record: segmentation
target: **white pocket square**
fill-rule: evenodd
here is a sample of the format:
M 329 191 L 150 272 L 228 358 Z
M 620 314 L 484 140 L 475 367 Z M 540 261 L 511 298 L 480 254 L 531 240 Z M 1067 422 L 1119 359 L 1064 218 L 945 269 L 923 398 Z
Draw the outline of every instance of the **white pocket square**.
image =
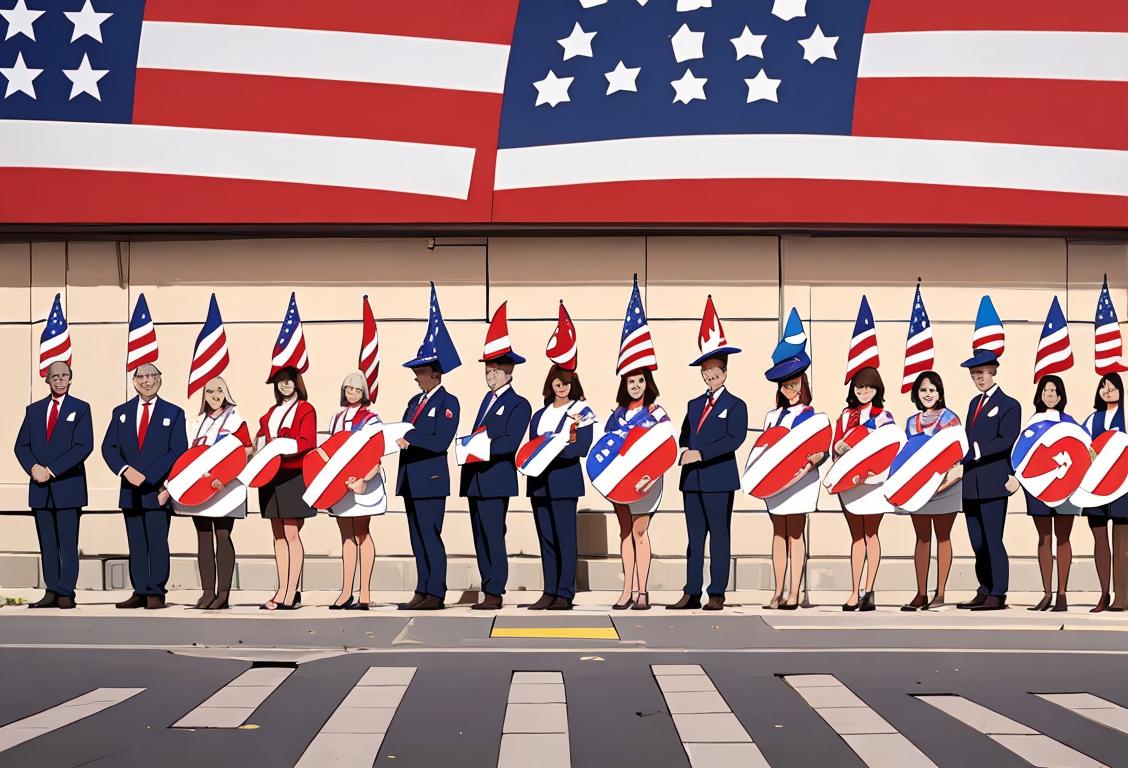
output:
M 997 415 L 1000 407 L 996 406 L 988 411 L 987 416 L 989 417 L 993 417 Z
M 76 412 L 71 412 L 73 413 L 69 414 L 66 420 L 68 422 L 75 422 Z
M 727 409 L 724 409 L 718 416 L 719 419 L 726 419 L 727 417 Z
M 504 406 L 501 406 L 497 411 L 495 415 L 502 415 L 504 412 Z
M 162 424 L 166 427 L 170 426 L 171 422 L 171 418 L 164 418 Z
M 427 416 L 430 417 L 434 417 L 436 414 L 436 409 L 434 406 L 428 411 Z
M 126 421 L 126 416 L 124 413 L 120 415 L 119 420 L 123 425 Z

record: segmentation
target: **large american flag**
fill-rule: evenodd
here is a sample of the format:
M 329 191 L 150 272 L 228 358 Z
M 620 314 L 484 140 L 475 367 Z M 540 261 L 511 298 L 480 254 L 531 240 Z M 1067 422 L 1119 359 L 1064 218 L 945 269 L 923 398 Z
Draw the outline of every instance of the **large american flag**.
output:
M 918 283 L 913 301 L 906 344 L 901 392 L 906 393 L 911 391 L 918 374 L 932 369 L 934 362 L 934 342 L 930 323 Z
M 39 368 L 40 376 L 46 378 L 50 365 L 55 362 L 63 362 L 70 366 L 72 362 L 72 346 L 67 323 L 61 305 L 61 296 L 57 293 L 55 297 L 43 331 L 40 338 L 39 355 Z
M 1123 350 L 1122 337 L 1117 315 L 1109 292 L 1106 274 L 1103 282 L 1095 314 L 1094 363 L 1096 373 L 1102 376 L 1108 373 L 1128 371 L 1122 360 Z
M 620 345 L 616 366 L 616 375 L 620 376 L 642 369 L 657 370 L 656 353 L 644 310 L 638 285 L 637 275 L 635 275 L 630 299 L 627 308 L 622 329 Z
M 1128 72 L 1128 4 L 1106 0 L 758 0 L 489 0 L 237 0 L 0 0 L 0 186 L 0 222 L 677 222 L 1011 224 L 1121 227 L 1128 224 L 1128 112 L 1123 106 Z

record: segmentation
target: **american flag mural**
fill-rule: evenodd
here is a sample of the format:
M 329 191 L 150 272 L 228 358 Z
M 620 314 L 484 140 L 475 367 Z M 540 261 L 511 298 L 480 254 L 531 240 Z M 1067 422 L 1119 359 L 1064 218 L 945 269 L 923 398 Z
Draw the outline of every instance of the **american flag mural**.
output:
M 908 333 L 906 344 L 901 392 L 905 393 L 910 392 L 917 376 L 923 372 L 932 369 L 934 362 L 934 342 L 930 323 L 918 283 L 915 292 L 910 316 Z
M 61 306 L 61 296 L 57 293 L 55 297 L 43 331 L 40 336 L 39 353 L 39 370 L 40 376 L 46 378 L 48 369 L 53 362 L 63 362 L 70 366 L 72 362 L 72 347 L 67 322 Z
M 1104 0 L 949 0 L 943 3 L 902 0 L 490 0 L 335 0 L 192 0 L 0 0 L 0 185 L 13 192 L 0 199 L 0 222 L 678 222 L 1010 224 L 1118 227 L 1128 223 L 1128 113 L 1123 109 L 1128 5 Z
M 222 374 L 229 364 L 230 356 L 225 330 L 215 294 L 210 296 L 208 314 L 195 342 L 188 378 L 187 393 L 189 397 L 205 386 L 207 381 Z
M 271 368 L 268 377 L 268 382 L 281 370 L 285 368 L 293 368 L 302 373 L 308 370 L 309 364 L 305 340 L 295 295 L 292 291 L 286 313 L 281 324 L 278 337 L 274 345 L 271 361 Z
M 367 294 L 363 297 L 362 318 L 362 335 L 358 363 L 359 369 L 365 377 L 369 392 L 369 400 L 375 401 L 378 391 L 378 384 L 381 358 L 380 357 L 378 329 Z
M 1095 313 L 1094 362 L 1095 371 L 1099 375 L 1115 372 L 1125 372 L 1128 368 L 1122 362 L 1123 348 L 1122 337 L 1117 315 L 1108 289 L 1107 274 L 1104 278 Z
M 159 350 L 155 328 L 152 316 L 143 293 L 138 295 L 128 329 L 126 371 L 131 372 L 141 365 L 148 363 L 155 363 L 159 356 Z

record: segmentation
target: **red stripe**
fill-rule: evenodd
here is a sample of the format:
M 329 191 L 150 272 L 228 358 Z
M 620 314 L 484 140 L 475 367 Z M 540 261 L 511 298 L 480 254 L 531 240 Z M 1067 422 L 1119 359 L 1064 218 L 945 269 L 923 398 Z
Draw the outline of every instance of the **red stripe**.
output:
M 315 0 L 217 0 L 147 0 L 143 17 L 147 21 L 172 21 L 330 30 L 509 44 L 512 38 L 518 0 L 491 0 L 473 3 L 468 0 Z
M 934 349 L 933 339 L 929 338 L 912 345 L 906 345 L 906 356 L 912 356 L 926 351 L 930 351 Z
M 1066 2 L 1054 0 L 958 0 L 873 0 L 870 4 L 866 27 L 866 33 L 920 30 L 1007 30 L 1128 31 L 1128 4 L 1114 0 L 1073 0 Z
M 1059 352 L 1070 347 L 1070 339 L 1067 335 L 1053 343 L 1044 347 L 1039 348 L 1036 353 L 1036 363 L 1045 357 Z
M 857 84 L 853 129 L 854 135 L 994 142 L 1128 150 L 1128 110 L 1109 107 L 1128 103 L 1128 83 L 1035 79 L 975 78 L 860 78 Z
M 139 69 L 137 76 L 133 123 L 158 125 L 262 131 L 391 140 L 486 148 L 495 145 L 502 99 L 501 95 L 449 90 L 322 80 L 179 71 Z
M 221 333 L 214 341 L 211 346 L 201 352 L 197 351 L 193 358 L 191 368 L 193 372 L 196 368 L 197 364 L 211 359 L 220 349 L 226 345 L 226 340 L 225 333 Z
M 494 221 L 553 223 L 635 223 L 661 221 L 672 223 L 710 223 L 755 222 L 767 225 L 860 223 L 883 225 L 912 225 L 916 224 L 1105 227 L 1128 227 L 1128 199 L 1118 196 L 879 182 L 779 179 L 726 179 L 722 180 L 676 180 L 623 182 L 498 191 L 494 196 Z

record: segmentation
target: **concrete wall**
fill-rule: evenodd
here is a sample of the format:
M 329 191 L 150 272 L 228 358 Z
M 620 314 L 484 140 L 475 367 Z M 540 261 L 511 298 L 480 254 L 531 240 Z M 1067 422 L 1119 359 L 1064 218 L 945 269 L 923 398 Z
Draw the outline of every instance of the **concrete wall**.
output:
M 377 408 L 387 419 L 398 419 L 415 385 L 400 363 L 413 355 L 425 328 L 429 280 L 435 280 L 445 318 L 465 364 L 444 381 L 463 403 L 463 429 L 468 429 L 484 390 L 479 354 L 489 316 L 500 302 L 508 299 L 511 338 L 530 363 L 518 369 L 516 388 L 535 403 L 548 365 L 541 352 L 554 326 L 557 300 L 564 297 L 578 330 L 580 371 L 590 400 L 601 414 L 611 409 L 615 387 L 614 364 L 631 275 L 637 271 L 657 349 L 662 403 L 680 420 L 686 400 L 703 390 L 698 373 L 686 365 L 696 354 L 696 331 L 706 294 L 712 293 L 730 342 L 746 350 L 730 363 L 730 388 L 748 401 L 755 427 L 772 402 L 773 386 L 762 378 L 778 333 L 779 316 L 794 304 L 809 326 L 815 406 L 834 414 L 843 406 L 845 354 L 861 293 L 867 293 L 876 319 L 889 407 L 901 422 L 913 409 L 898 391 L 908 311 L 916 278 L 921 277 L 951 406 L 961 414 L 973 390 L 958 362 L 967 356 L 978 298 L 989 292 L 1006 326 L 1006 349 L 999 381 L 1029 409 L 1034 347 L 1052 296 L 1059 296 L 1070 320 L 1076 367 L 1065 377 L 1075 417 L 1088 413 L 1096 378 L 1092 371 L 1092 318 L 1102 275 L 1107 272 L 1119 315 L 1128 318 L 1128 246 L 1030 238 L 852 237 L 771 236 L 621 237 L 576 236 L 438 239 L 429 251 L 427 239 L 135 239 L 131 242 L 0 242 L 0 334 L 9 374 L 0 379 L 0 433 L 14 439 L 25 403 L 46 393 L 36 369 L 38 338 L 54 292 L 61 291 L 74 343 L 75 394 L 92 402 L 98 440 L 111 408 L 133 393 L 123 370 L 127 323 L 136 295 L 144 291 L 157 324 L 165 396 L 194 414 L 200 405 L 184 397 L 190 353 L 212 291 L 217 292 L 233 355 L 227 378 L 246 417 L 255 421 L 273 400 L 265 381 L 272 344 L 290 291 L 296 289 L 312 361 L 306 380 L 323 429 L 336 408 L 340 379 L 355 366 L 360 336 L 361 294 L 368 293 L 378 319 L 384 365 Z M 618 566 L 600 559 L 618 555 L 617 525 L 606 501 L 593 494 L 581 500 L 580 547 L 596 587 L 604 570 L 613 578 Z M 823 498 L 810 526 L 811 556 L 827 566 L 826 585 L 842 582 L 837 560 L 849 552 L 846 527 L 834 498 Z M 758 500 L 742 496 L 733 520 L 735 569 L 759 567 L 770 548 L 770 525 Z M 662 510 L 651 527 L 655 556 L 667 563 L 674 588 L 686 539 L 673 470 Z M 126 550 L 122 519 L 111 514 L 84 517 L 80 544 L 86 556 L 122 555 Z M 411 553 L 400 499 L 389 514 L 373 523 L 378 552 L 390 567 Z M 508 543 L 513 557 L 537 556 L 538 547 L 528 503 L 517 498 L 510 513 Z M 10 450 L 0 451 L 0 511 L 25 510 L 26 481 Z M 473 556 L 466 501 L 452 498 L 444 536 L 452 559 Z M 38 546 L 29 516 L 0 516 L 0 553 L 34 553 Z M 1015 498 L 1005 541 L 1024 573 L 1034 552 L 1033 528 Z M 240 558 L 268 557 L 272 551 L 268 526 L 256 515 L 235 527 Z M 96 453 L 88 463 L 92 510 L 113 510 L 117 484 Z M 310 558 L 336 556 L 340 545 L 334 523 L 322 517 L 308 524 L 303 535 Z M 911 555 L 911 523 L 891 516 L 881 528 L 888 558 Z M 191 522 L 178 518 L 170 535 L 173 552 L 189 555 L 196 549 Z M 889 560 L 885 588 L 911 588 L 911 570 Z M 1092 553 L 1089 532 L 1079 525 L 1074 552 L 1082 559 Z M 962 522 L 955 531 L 958 556 L 970 555 Z M 1091 580 L 1090 565 L 1078 563 L 1078 584 Z M 516 576 L 539 585 L 538 571 L 532 567 Z M 12 585 L 14 572 L 0 568 L 0 585 Z M 466 559 L 466 579 L 477 577 Z

